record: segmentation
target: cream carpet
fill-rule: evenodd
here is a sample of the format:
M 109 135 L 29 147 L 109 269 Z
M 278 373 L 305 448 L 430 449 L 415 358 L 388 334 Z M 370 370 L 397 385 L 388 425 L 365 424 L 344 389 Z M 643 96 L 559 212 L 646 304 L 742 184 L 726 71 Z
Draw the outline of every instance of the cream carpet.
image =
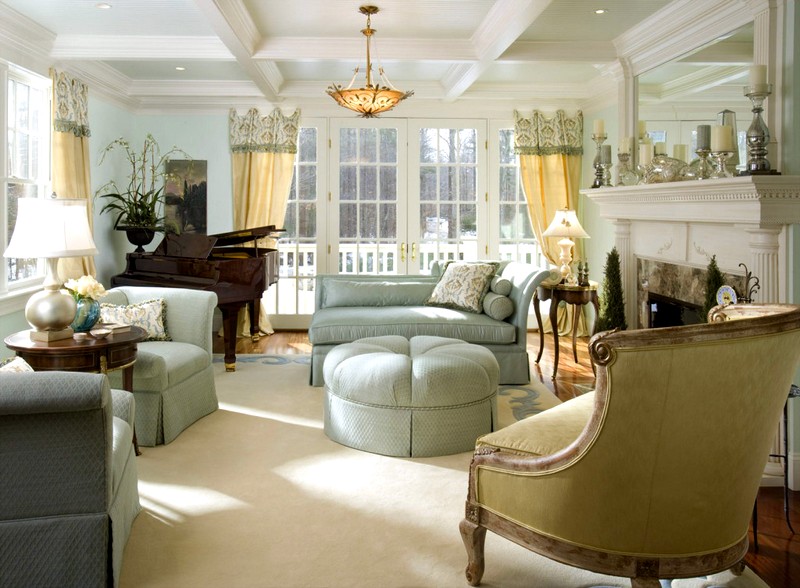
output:
M 121 587 L 288 587 L 425 587 L 467 587 L 464 575 L 466 556 L 457 525 L 463 517 L 470 453 L 432 458 L 402 459 L 371 454 L 341 446 L 327 439 L 322 430 L 322 389 L 308 386 L 308 356 L 238 356 L 237 372 L 226 374 L 220 361 L 215 363 L 220 410 L 198 421 L 167 446 L 145 448 L 138 460 L 142 512 L 136 520 L 125 551 Z M 550 561 L 489 533 L 486 540 L 486 569 L 482 586 L 554 588 L 629 586 L 628 580 L 593 574 Z M 504 387 L 498 402 L 501 424 L 559 403 L 542 385 Z M 672 582 L 672 588 L 728 586 L 746 588 L 767 586 L 749 570 L 739 578 L 726 573 L 711 578 Z

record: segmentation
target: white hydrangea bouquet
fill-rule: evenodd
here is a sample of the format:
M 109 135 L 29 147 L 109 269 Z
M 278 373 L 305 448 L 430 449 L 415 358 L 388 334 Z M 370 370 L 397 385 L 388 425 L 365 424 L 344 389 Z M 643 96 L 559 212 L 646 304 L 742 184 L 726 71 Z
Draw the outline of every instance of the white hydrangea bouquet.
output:
M 85 299 L 97 300 L 106 295 L 106 291 L 103 285 L 98 282 L 93 276 L 85 275 L 77 279 L 70 279 L 64 284 L 64 288 L 68 290 L 76 302 Z

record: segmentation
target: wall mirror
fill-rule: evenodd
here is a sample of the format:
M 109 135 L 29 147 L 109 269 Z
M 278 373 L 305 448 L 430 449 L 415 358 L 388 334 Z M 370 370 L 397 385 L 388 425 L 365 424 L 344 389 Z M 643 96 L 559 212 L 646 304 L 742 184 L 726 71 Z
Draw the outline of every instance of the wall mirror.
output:
M 696 143 L 696 127 L 700 124 L 717 124 L 717 114 L 726 109 L 735 113 L 737 135 L 739 140 L 739 166 L 743 167 L 746 160 L 745 134 L 752 120 L 751 103 L 743 94 L 743 87 L 748 83 L 749 67 L 753 62 L 753 24 L 749 23 L 678 58 L 654 68 L 638 76 L 638 100 L 639 120 L 646 121 L 648 133 L 654 141 L 667 142 L 667 154 L 673 156 L 675 144 L 688 145 L 688 158 L 693 160 Z

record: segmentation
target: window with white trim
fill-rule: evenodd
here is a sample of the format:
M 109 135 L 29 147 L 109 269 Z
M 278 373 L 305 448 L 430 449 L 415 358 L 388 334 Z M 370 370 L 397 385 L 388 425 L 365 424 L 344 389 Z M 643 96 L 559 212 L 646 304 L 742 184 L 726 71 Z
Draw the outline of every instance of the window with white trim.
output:
M 0 62 L 0 79 L 3 91 L 0 95 L 0 106 L 6 115 L 3 119 L 5 142 L 0 145 L 0 155 L 2 182 L 0 189 L 0 253 L 7 247 L 15 227 L 18 199 L 25 197 L 42 197 L 50 192 L 50 162 L 51 96 L 49 79 Z M 7 293 L 19 288 L 32 285 L 43 278 L 45 268 L 41 259 L 9 259 L 3 258 L 4 270 L 0 279 L 0 294 Z

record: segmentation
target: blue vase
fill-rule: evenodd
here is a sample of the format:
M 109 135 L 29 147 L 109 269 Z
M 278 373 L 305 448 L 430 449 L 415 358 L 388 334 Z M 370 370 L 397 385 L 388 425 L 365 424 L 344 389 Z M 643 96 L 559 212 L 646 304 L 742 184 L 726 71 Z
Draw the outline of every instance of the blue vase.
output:
M 74 332 L 87 332 L 91 330 L 100 318 L 100 305 L 98 301 L 90 298 L 84 298 L 77 301 L 77 309 L 76 314 L 71 326 Z

